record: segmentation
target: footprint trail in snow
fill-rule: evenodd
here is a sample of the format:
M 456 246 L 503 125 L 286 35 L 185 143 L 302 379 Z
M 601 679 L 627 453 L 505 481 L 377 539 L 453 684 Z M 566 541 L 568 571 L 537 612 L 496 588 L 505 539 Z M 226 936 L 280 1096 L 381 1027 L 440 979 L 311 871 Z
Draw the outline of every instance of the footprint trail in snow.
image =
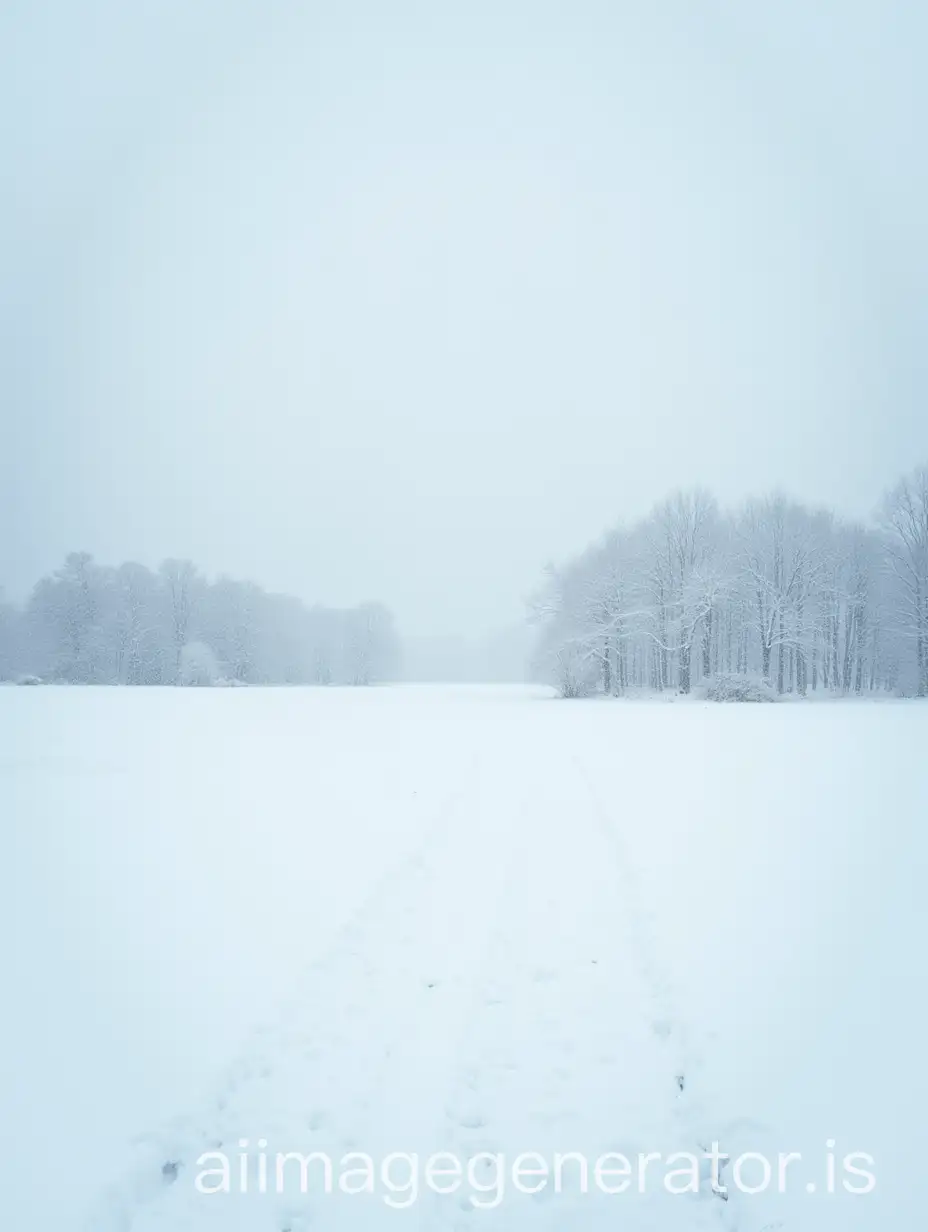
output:
M 589 1175 L 581 1193 L 582 1166 L 614 1152 L 636 1161 L 639 1152 L 698 1151 L 709 1129 L 699 1097 L 696 1059 L 656 956 L 636 876 L 616 818 L 604 811 L 580 763 L 552 774 L 533 758 L 501 749 L 483 752 L 472 773 L 414 845 L 380 881 L 325 957 L 309 968 L 287 1014 L 256 1038 L 220 1083 L 213 1101 L 151 1136 L 140 1146 L 135 1170 L 104 1194 L 87 1232 L 303 1232 L 310 1228 L 367 1232 L 394 1225 L 430 1232 L 508 1229 L 716 1229 L 745 1232 L 764 1226 L 713 1194 L 706 1178 L 698 1195 L 669 1196 L 656 1170 L 643 1194 L 634 1175 L 628 1192 L 605 1194 Z M 418 1198 L 401 1211 L 388 1208 L 379 1178 L 372 1194 L 323 1193 L 321 1164 L 310 1165 L 308 1194 L 299 1193 L 299 1164 L 291 1162 L 284 1193 L 257 1193 L 253 1165 L 249 1193 L 241 1195 L 235 1167 L 231 1194 L 202 1195 L 193 1183 L 204 1152 L 225 1152 L 235 1165 L 244 1141 L 252 1153 L 266 1149 L 272 1191 L 275 1152 L 323 1153 L 336 1163 L 349 1153 L 365 1153 L 378 1162 L 393 1152 L 416 1153 L 422 1161 L 441 1151 L 479 1162 L 454 1195 L 429 1192 L 420 1174 Z M 524 1160 L 524 1184 L 538 1193 L 517 1193 L 510 1178 L 513 1160 L 531 1151 L 549 1165 L 562 1155 L 559 1177 L 528 1177 L 534 1161 Z

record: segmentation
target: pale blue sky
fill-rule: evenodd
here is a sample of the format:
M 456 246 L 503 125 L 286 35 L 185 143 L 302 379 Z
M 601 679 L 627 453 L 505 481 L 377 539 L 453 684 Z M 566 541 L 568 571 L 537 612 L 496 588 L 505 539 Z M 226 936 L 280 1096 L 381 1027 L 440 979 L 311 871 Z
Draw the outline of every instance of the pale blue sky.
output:
M 0 149 L 7 188 L 0 197 L 2 410 L 0 579 L 17 595 L 73 547 L 112 561 L 188 554 L 200 564 L 333 604 L 381 597 L 409 632 L 470 633 L 516 620 L 545 560 L 574 551 L 619 517 L 636 517 L 673 485 L 703 482 L 727 501 L 780 484 L 801 497 L 865 515 L 898 472 L 928 457 L 925 285 L 928 266 L 923 70 L 928 20 L 920 5 L 858 0 L 599 2 L 374 2 L 20 0 L 0 12 Z

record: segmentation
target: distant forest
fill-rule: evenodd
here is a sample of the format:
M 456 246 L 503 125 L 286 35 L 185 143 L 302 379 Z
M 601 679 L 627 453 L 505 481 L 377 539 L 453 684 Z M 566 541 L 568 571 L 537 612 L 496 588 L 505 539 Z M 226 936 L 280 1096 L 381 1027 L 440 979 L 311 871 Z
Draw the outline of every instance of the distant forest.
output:
M 776 695 L 928 696 L 928 466 L 901 479 L 886 496 L 871 523 L 848 521 L 775 493 L 723 511 L 709 492 L 699 488 L 672 494 L 638 522 L 614 528 L 572 560 L 550 568 L 530 607 L 537 642 L 529 675 L 553 683 L 564 697 L 698 691 L 725 678 L 755 679 Z M 86 684 L 368 684 L 400 677 L 401 651 L 393 615 L 374 601 L 345 610 L 313 605 L 223 576 L 211 581 L 189 561 L 166 559 L 155 572 L 133 561 L 114 567 L 100 565 L 87 553 L 70 553 L 59 570 L 39 580 L 23 606 L 0 602 L 0 680 Z M 508 678 L 489 652 L 474 657 L 468 677 L 481 660 L 487 677 Z M 422 652 L 421 678 L 436 678 Z M 507 643 L 506 660 L 520 658 Z
M 268 593 L 255 584 L 221 577 L 211 583 L 190 561 L 166 559 L 155 572 L 133 561 L 114 567 L 99 565 L 87 552 L 69 554 L 60 569 L 38 581 L 23 608 L 0 602 L 0 679 L 34 683 L 154 685 L 269 684 L 333 684 L 366 685 L 391 677 L 398 668 L 399 644 L 391 612 L 376 602 L 345 609 L 306 605 L 294 597 Z
M 724 512 L 709 493 L 700 489 L 672 494 L 640 522 L 615 528 L 575 558 L 551 568 L 531 607 L 539 632 L 535 669 L 565 696 L 675 690 L 684 694 L 724 673 L 759 678 L 777 695 L 893 693 L 928 697 L 928 470 L 925 466 L 902 480 L 887 494 L 871 525 L 843 520 L 828 511 L 811 509 L 777 493 Z

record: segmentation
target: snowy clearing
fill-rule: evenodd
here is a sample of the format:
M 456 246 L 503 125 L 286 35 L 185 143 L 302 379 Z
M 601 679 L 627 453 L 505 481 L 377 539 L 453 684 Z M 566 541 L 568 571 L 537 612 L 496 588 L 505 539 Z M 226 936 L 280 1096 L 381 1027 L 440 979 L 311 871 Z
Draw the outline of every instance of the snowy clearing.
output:
M 928 706 L 912 703 L 756 707 L 555 701 L 544 688 L 412 686 L 370 689 L 0 689 L 0 815 L 4 819 L 3 902 L 6 960 L 2 1092 L 8 1132 L 0 1179 L 2 1227 L 119 1232 L 412 1228 L 690 1228 L 847 1230 L 910 1226 L 920 1199 L 925 1078 L 923 1035 Z M 508 1193 L 496 1209 L 478 1211 L 466 1197 L 424 1193 L 403 1213 L 374 1196 L 197 1195 L 193 1182 L 200 1152 L 264 1137 L 271 1152 L 505 1154 L 693 1151 L 716 1138 L 727 1152 L 804 1153 L 788 1194 L 669 1197 L 656 1184 L 646 1194 Z M 874 1156 L 874 1194 L 825 1194 L 826 1140 L 839 1158 L 854 1150 Z

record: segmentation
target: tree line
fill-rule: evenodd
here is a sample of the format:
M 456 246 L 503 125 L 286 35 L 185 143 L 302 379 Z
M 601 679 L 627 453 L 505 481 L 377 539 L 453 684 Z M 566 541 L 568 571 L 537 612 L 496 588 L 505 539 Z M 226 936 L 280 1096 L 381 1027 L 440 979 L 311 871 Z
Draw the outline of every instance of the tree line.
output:
M 760 676 L 779 693 L 802 696 L 826 691 L 849 696 L 887 692 L 928 697 L 928 466 L 907 475 L 888 492 L 871 523 L 848 521 L 774 493 L 725 512 L 705 489 L 675 492 L 635 524 L 617 527 L 562 566 L 549 566 L 544 584 L 532 601 L 532 616 L 538 627 L 536 666 L 566 696 L 623 695 L 632 690 L 691 692 L 696 684 L 726 672 Z
M 398 668 L 399 644 L 391 612 L 379 603 L 367 603 L 349 609 L 309 606 L 291 596 L 269 593 L 255 584 L 222 576 L 211 582 L 190 561 L 167 559 L 154 571 L 131 561 L 112 568 L 96 563 L 88 553 L 70 553 L 60 569 L 39 580 L 22 607 L 0 602 L 0 678 L 90 684 L 158 685 L 169 684 L 368 684 L 391 677 Z

